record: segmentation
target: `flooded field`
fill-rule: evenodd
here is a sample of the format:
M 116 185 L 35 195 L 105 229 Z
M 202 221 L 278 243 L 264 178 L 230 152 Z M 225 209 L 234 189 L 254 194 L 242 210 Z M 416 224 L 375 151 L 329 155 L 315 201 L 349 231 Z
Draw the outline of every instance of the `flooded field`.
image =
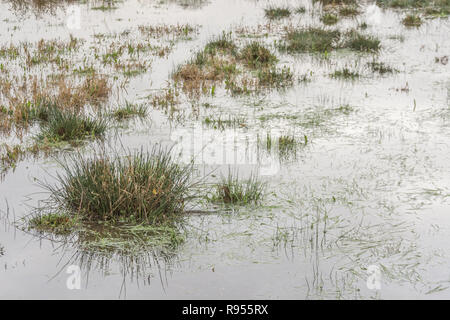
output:
M 425 1 L 279 0 L 108 0 L 0 0 L 0 298 L 115 299 L 450 299 L 450 49 L 450 4 L 448 0 Z

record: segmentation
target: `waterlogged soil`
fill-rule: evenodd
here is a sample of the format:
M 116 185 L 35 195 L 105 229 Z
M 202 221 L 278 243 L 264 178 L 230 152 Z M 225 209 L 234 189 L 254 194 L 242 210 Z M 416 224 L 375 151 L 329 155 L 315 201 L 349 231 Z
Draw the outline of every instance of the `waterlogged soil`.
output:
M 256 171 L 267 184 L 267 191 L 261 205 L 234 208 L 208 207 L 208 214 L 194 212 L 186 216 L 182 230 L 184 242 L 171 249 L 154 247 L 134 254 L 82 248 L 77 243 L 22 230 L 16 224 L 49 196 L 38 185 L 37 180 L 52 181 L 60 167 L 57 160 L 75 149 L 69 148 L 23 159 L 4 174 L 0 183 L 1 224 L 0 235 L 0 298 L 115 298 L 164 299 L 174 298 L 317 299 L 450 299 L 450 66 L 443 57 L 450 55 L 449 18 L 425 19 L 419 28 L 406 28 L 401 22 L 407 11 L 380 9 L 371 1 L 362 1 L 359 16 L 341 19 L 333 28 L 346 30 L 367 22 L 364 33 L 378 37 L 382 43 L 380 53 L 358 53 L 346 50 L 318 53 L 289 54 L 277 51 L 275 43 L 283 39 L 285 27 L 321 26 L 321 8 L 308 1 L 199 0 L 145 1 L 126 0 L 100 10 L 103 3 L 50 1 L 48 6 L 27 2 L 1 0 L 0 5 L 0 45 L 6 46 L 45 39 L 69 40 L 70 35 L 86 41 L 70 57 L 77 66 L 113 41 L 124 41 L 118 34 L 129 33 L 129 41 L 139 42 L 144 36 L 137 30 L 140 25 L 188 25 L 196 27 L 193 33 L 177 38 L 172 34 L 154 40 L 156 45 L 170 47 L 166 55 L 148 54 L 145 59 L 149 66 L 144 72 L 128 77 L 98 64 L 99 71 L 111 77 L 113 93 L 103 108 L 120 105 L 126 101 L 147 104 L 148 113 L 145 119 L 132 120 L 108 130 L 106 140 L 109 145 L 148 149 L 155 144 L 172 145 L 186 163 L 193 157 L 200 176 L 209 173 L 208 181 L 219 177 L 231 167 L 243 175 Z M 150 96 L 162 92 L 171 85 L 171 75 L 179 65 L 185 63 L 210 40 L 226 31 L 241 45 L 256 39 L 266 44 L 278 57 L 278 66 L 288 66 L 294 74 L 294 85 L 282 89 L 270 88 L 249 94 L 233 95 L 218 83 L 216 90 L 193 96 L 179 92 L 176 110 L 167 111 L 153 106 Z M 278 4 L 291 6 L 293 12 L 290 17 L 271 21 L 264 16 L 264 8 Z M 20 76 L 27 72 L 50 73 L 44 66 L 27 71 L 4 59 L 0 62 L 13 74 Z M 72 4 L 80 14 L 80 28 L 69 28 L 67 10 Z M 345 67 L 361 74 L 356 79 L 336 79 L 329 75 Z M 280 135 L 294 136 L 297 144 L 284 152 L 276 143 Z M 396 72 L 380 74 L 367 66 L 373 60 L 392 67 Z M 73 270 L 72 265 L 81 268 L 81 288 L 71 291 Z M 239 119 L 215 127 L 205 119 Z M 0 137 L 0 142 L 17 143 L 20 139 L 9 134 Z M 90 142 L 80 148 L 90 153 L 96 145 Z M 306 7 L 304 13 L 294 12 L 300 6 Z M 267 136 L 274 140 L 268 147 Z

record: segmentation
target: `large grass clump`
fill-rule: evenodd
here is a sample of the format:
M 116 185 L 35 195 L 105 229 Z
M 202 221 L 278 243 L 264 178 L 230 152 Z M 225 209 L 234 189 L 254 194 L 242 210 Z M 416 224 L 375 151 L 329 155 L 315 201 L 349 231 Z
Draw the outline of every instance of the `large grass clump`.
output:
M 185 203 L 192 185 L 190 182 L 192 167 L 177 164 L 169 152 L 160 148 L 155 148 L 150 152 L 139 151 L 129 152 L 126 156 L 106 155 L 104 151 L 90 159 L 79 154 L 71 157 L 71 161 L 62 162 L 63 174 L 57 174 L 58 187 L 45 183 L 44 187 L 51 192 L 50 204 L 60 209 L 62 208 L 78 216 L 83 220 L 92 221 L 110 220 L 117 221 L 144 222 L 153 224 L 172 221 L 183 212 Z

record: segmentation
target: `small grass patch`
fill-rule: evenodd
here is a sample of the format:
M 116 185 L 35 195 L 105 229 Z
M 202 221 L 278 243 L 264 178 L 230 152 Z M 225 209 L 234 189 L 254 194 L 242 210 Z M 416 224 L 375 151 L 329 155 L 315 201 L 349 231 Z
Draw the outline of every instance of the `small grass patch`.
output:
M 329 6 L 346 5 L 352 5 L 356 4 L 356 0 L 313 0 L 313 2 L 318 2 L 322 4 L 324 6 Z
M 310 28 L 297 30 L 290 30 L 286 35 L 285 42 L 280 44 L 280 49 L 291 53 L 314 52 L 320 52 L 331 51 L 336 47 L 341 35 L 338 30 L 327 30 L 319 28 L 314 28 Z
M 295 10 L 294 9 L 295 13 L 300 14 L 304 14 L 306 12 L 306 8 L 304 6 L 301 6 L 297 7 Z
M 251 68 L 261 68 L 270 66 L 276 63 L 277 59 L 275 55 L 271 53 L 268 49 L 258 42 L 255 41 L 250 43 L 243 48 L 240 53 L 240 59 L 242 59 L 245 64 Z
M 322 16 L 321 16 L 320 20 L 326 25 L 333 25 L 337 23 L 339 19 L 338 18 L 336 15 L 329 13 L 327 13 Z
M 377 0 L 377 3 L 382 6 L 386 7 L 404 9 L 414 9 L 422 11 L 425 14 L 434 17 L 444 17 L 450 15 L 450 0 Z
M 41 131 L 37 136 L 38 141 L 50 143 L 73 142 L 83 140 L 90 137 L 95 138 L 101 137 L 107 129 L 107 123 L 103 120 L 95 119 L 77 112 L 58 109 L 53 109 L 48 117 L 48 121 L 41 126 Z
M 422 20 L 420 17 L 420 16 L 413 14 L 409 14 L 402 20 L 402 24 L 408 27 L 420 27 L 422 24 Z
M 145 117 L 147 114 L 147 110 L 144 105 L 139 105 L 130 103 L 126 100 L 125 106 L 119 108 L 113 111 L 111 115 L 115 119 L 119 121 L 127 119 L 134 117 Z
M 360 14 L 360 12 L 357 6 L 344 6 L 339 9 L 339 15 L 345 17 L 354 17 Z
M 265 184 L 261 182 L 257 176 L 252 174 L 248 179 L 241 180 L 237 173 L 233 173 L 230 171 L 227 177 L 222 177 L 222 181 L 214 186 L 215 191 L 209 198 L 210 202 L 240 205 L 256 204 L 262 199 L 265 188 Z
M 344 46 L 356 51 L 369 52 L 375 52 L 379 51 L 381 47 L 381 43 L 379 39 L 373 36 L 367 36 L 359 33 L 353 30 L 349 32 L 347 36 L 348 38 Z
M 266 18 L 271 19 L 277 19 L 286 18 L 290 16 L 291 14 L 292 13 L 290 8 L 286 7 L 270 7 L 266 9 L 264 9 Z
M 347 79 L 351 79 L 353 80 L 360 77 L 360 75 L 358 72 L 354 71 L 351 70 L 345 67 L 345 68 L 338 70 L 331 74 L 331 77 L 336 78 Z
M 381 74 L 389 74 L 397 72 L 398 71 L 390 66 L 389 66 L 382 62 L 377 62 L 375 61 L 367 63 L 368 67 L 370 68 L 372 72 L 375 72 Z
M 217 38 L 210 41 L 205 45 L 204 52 L 207 54 L 211 55 L 215 55 L 217 51 L 219 51 L 223 53 L 231 53 L 232 55 L 236 55 L 236 51 L 237 47 L 231 37 L 231 35 L 232 34 L 223 32 L 222 35 Z M 201 61 L 197 55 L 197 57 L 196 64 L 201 65 Z
M 306 134 L 304 137 L 304 142 L 302 143 L 299 142 L 294 135 L 281 135 L 278 139 L 278 151 L 280 158 L 286 160 L 293 156 L 295 157 L 299 146 L 306 146 L 308 142 Z
M 227 128 L 245 127 L 246 125 L 246 119 L 242 117 L 230 117 L 227 119 L 223 119 L 219 117 L 217 118 L 209 117 L 208 115 L 203 121 L 203 122 L 206 126 L 214 129 L 223 130 Z
M 284 67 L 280 69 L 274 68 L 269 68 L 258 70 L 257 75 L 259 82 L 259 86 L 275 87 L 280 88 L 289 86 L 293 84 L 293 79 L 294 77 L 292 72 L 289 67 Z

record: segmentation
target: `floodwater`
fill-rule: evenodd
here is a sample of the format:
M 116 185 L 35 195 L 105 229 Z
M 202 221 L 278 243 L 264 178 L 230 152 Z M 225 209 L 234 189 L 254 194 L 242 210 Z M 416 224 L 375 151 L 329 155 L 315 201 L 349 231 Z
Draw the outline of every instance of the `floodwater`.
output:
M 450 298 L 450 248 L 448 237 L 450 230 L 450 66 L 435 59 L 450 55 L 449 18 L 426 19 L 420 28 L 407 28 L 401 24 L 404 11 L 379 9 L 372 1 L 361 1 L 362 13 L 355 18 L 342 19 L 335 27 L 343 30 L 367 21 L 365 33 L 375 35 L 382 41 L 379 54 L 358 53 L 342 50 L 330 53 L 325 57 L 314 54 L 289 55 L 276 51 L 280 66 L 289 66 L 296 76 L 307 75 L 310 80 L 282 90 L 273 89 L 252 95 L 232 96 L 220 87 L 216 93 L 193 98 L 181 94 L 179 112 L 170 115 L 149 105 L 149 114 L 145 120 L 130 121 L 126 126 L 110 129 L 107 142 L 132 148 L 149 147 L 157 143 L 172 145 L 186 162 L 193 156 L 200 172 L 226 172 L 231 165 L 243 172 L 258 171 L 269 187 L 262 205 L 188 216 L 185 222 L 186 241 L 170 253 L 151 249 L 135 256 L 80 251 L 77 245 L 39 236 L 16 227 L 16 223 L 47 197 L 35 180 L 52 178 L 59 168 L 56 158 L 71 150 L 23 160 L 5 174 L 0 183 L 0 298 L 58 298 L 217 299 L 446 299 Z M 92 47 L 103 48 L 125 31 L 133 41 L 139 41 L 138 25 L 189 24 L 197 29 L 187 39 L 156 39 L 158 45 L 171 45 L 171 51 L 165 56 L 151 55 L 145 58 L 151 64 L 146 71 L 123 82 L 123 76 L 110 74 L 115 86 L 108 104 L 115 105 L 128 101 L 145 103 L 151 94 L 167 87 L 174 68 L 185 62 L 211 38 L 230 31 L 242 44 L 251 39 L 243 35 L 255 30 L 265 35 L 257 38 L 271 46 L 283 36 L 283 26 L 320 25 L 320 8 L 309 1 L 196 0 L 146 1 L 127 0 L 113 4 L 113 10 L 92 10 L 102 2 L 50 1 L 47 6 L 31 1 L 0 0 L 0 43 L 6 45 L 50 39 L 68 40 L 70 36 L 86 40 L 72 59 L 80 64 L 92 54 Z M 262 148 L 266 135 L 288 134 L 309 141 L 287 155 Z M 263 9 L 275 4 L 305 7 L 307 12 L 269 23 Z M 204 125 L 203 118 L 219 116 L 243 118 L 246 125 L 220 130 Z M 361 76 L 353 81 L 330 78 L 331 72 L 345 66 L 358 70 Z M 71 264 L 81 268 L 81 290 L 69 290 L 66 284 Z M 382 75 L 373 72 L 365 65 L 375 59 L 399 71 Z M 69 5 L 81 14 L 79 28 L 68 28 L 67 23 Z M 2 60 L 12 73 L 20 75 L 25 72 Z M 44 66 L 29 72 L 52 73 Z M 17 138 L 3 136 L 0 142 L 10 142 Z

